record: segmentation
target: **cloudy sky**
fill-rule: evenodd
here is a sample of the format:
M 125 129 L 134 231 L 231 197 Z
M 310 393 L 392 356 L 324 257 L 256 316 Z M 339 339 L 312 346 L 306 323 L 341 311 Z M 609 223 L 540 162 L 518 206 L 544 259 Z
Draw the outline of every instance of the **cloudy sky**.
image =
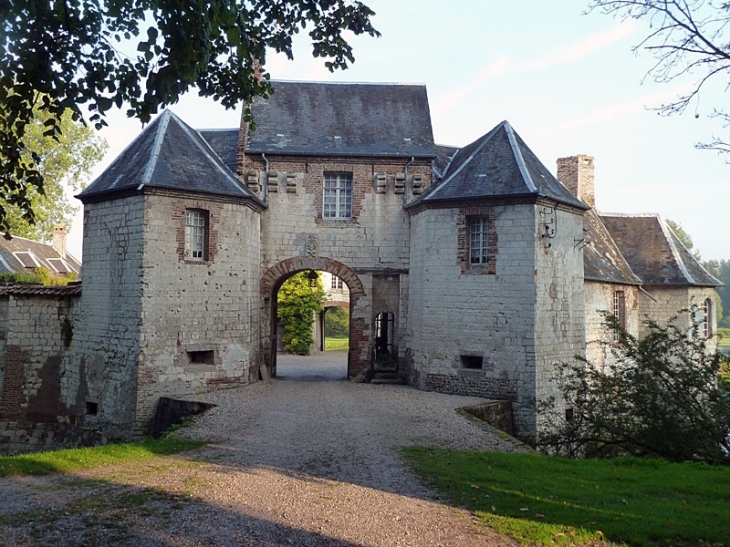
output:
M 427 84 L 436 143 L 462 146 L 470 143 L 506 118 L 553 174 L 557 157 L 586 153 L 595 157 L 597 206 L 601 211 L 630 213 L 655 212 L 682 224 L 705 259 L 730 259 L 730 238 L 725 231 L 730 200 L 730 158 L 693 148 L 695 143 L 722 134 L 722 128 L 706 115 L 724 102 L 724 82 L 718 81 L 682 116 L 662 117 L 650 109 L 689 89 L 699 74 L 666 84 L 657 84 L 643 76 L 653 63 L 649 53 L 632 54 L 632 47 L 646 35 L 648 22 L 620 21 L 598 13 L 584 14 L 587 1 L 489 0 L 365 0 L 376 13 L 374 24 L 383 36 L 378 39 L 359 37 L 354 40 L 356 63 L 345 72 L 329 73 L 321 61 L 312 58 L 304 35 L 297 45 L 294 62 L 273 54 L 265 64 L 274 79 L 354 82 L 393 82 Z M 211 101 L 191 94 L 170 108 L 194 128 L 237 128 L 241 111 L 226 111 Z M 115 112 L 102 134 L 110 144 L 109 153 L 97 169 L 97 175 L 141 131 L 140 123 Z M 78 214 L 71 233 L 70 250 L 81 255 L 81 218 Z

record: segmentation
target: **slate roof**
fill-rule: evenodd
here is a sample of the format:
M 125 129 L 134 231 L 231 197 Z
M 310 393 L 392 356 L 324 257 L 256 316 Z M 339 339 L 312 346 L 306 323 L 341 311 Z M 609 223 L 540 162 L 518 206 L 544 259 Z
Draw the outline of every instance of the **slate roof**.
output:
M 436 157 L 426 87 L 422 85 L 351 83 L 329 83 L 272 81 L 274 92 L 268 99 L 256 98 L 251 105 L 255 129 L 248 134 L 247 152 L 298 155 L 353 156 L 385 156 L 431 158 Z
M 79 296 L 82 292 L 82 286 L 79 281 L 74 283 L 70 283 L 66 286 L 47 286 L 35 284 L 21 284 L 17 283 L 0 286 L 0 297 L 9 295 L 18 296 Z
M 69 272 L 80 273 L 81 267 L 81 262 L 67 252 L 63 257 L 52 245 L 20 237 L 14 236 L 10 241 L 0 236 L 0 273 L 25 272 L 32 273 L 38 267 L 47 268 L 50 272 L 64 275 Z
M 601 219 L 634 272 L 640 277 L 645 285 L 683 285 L 713 287 L 723 284 L 707 272 L 683 245 L 658 214 L 631 214 L 599 213 Z
M 545 197 L 584 210 L 589 208 L 560 183 L 539 160 L 514 130 L 507 121 L 503 121 L 488 133 L 457 152 L 451 161 L 441 183 L 421 198 L 419 202 L 432 202 L 462 199 L 526 196 Z
M 236 173 L 236 161 L 239 133 L 239 128 L 233 129 L 218 129 L 198 130 L 198 133 L 202 136 L 232 173 Z
M 250 191 L 239 183 L 236 176 L 201 135 L 183 122 L 168 109 L 151 123 L 115 160 L 97 179 L 77 196 L 83 202 L 101 198 L 124 191 L 141 191 L 144 186 L 252 199 L 259 201 Z
M 589 209 L 584 216 L 585 239 L 586 244 L 583 249 L 584 263 L 584 278 L 590 281 L 635 285 L 639 285 L 643 282 L 632 270 L 598 215 L 595 209 Z

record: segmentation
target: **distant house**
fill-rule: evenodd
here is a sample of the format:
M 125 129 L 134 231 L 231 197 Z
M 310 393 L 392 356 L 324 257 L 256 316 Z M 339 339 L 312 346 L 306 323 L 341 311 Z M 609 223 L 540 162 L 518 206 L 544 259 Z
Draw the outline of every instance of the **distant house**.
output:
M 62 276 L 73 274 L 79 275 L 81 270 L 81 262 L 66 251 L 66 226 L 55 226 L 52 245 L 20 237 L 14 236 L 10 239 L 0 238 L 0 273 L 7 273 L 20 272 L 33 273 L 39 268 L 46 268 L 50 273 Z

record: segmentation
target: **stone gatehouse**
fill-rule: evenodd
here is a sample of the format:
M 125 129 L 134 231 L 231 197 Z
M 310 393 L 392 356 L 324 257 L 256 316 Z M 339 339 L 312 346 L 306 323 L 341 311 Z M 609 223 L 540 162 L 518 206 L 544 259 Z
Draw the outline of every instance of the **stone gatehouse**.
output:
M 148 433 L 160 397 L 189 397 L 196 393 L 249 383 L 276 374 L 276 292 L 287 277 L 304 270 L 326 271 L 340 278 L 349 288 L 351 326 L 347 376 L 356 377 L 374 366 L 378 318 L 387 317 L 399 373 L 415 388 L 512 401 L 518 434 L 533 439 L 540 427 L 531 402 L 556 394 L 552 380 L 555 364 L 586 353 L 586 340 L 610 337 L 600 326 L 599 309 L 615 313 L 630 330 L 637 333 L 644 308 L 660 319 L 696 300 L 705 306 L 708 336 L 714 327 L 710 311 L 715 280 L 681 246 L 660 218 L 607 216 L 594 210 L 592 157 L 579 156 L 563 159 L 556 179 L 506 121 L 462 149 L 434 145 L 426 87 L 415 85 L 274 82 L 275 94 L 252 104 L 255 132 L 243 121 L 236 129 L 195 131 L 168 110 L 151 123 L 79 198 L 84 204 L 83 284 L 79 294 L 46 294 L 59 309 L 68 300 L 71 337 L 28 362 L 4 349 L 0 381 L 0 442 L 33 429 L 32 408 L 39 392 L 49 393 L 54 406 L 44 423 L 72 424 L 79 441 L 128 439 Z M 652 252 L 630 252 L 635 221 L 652 237 Z M 0 293 L 0 312 L 6 297 L 12 310 L 19 295 Z M 62 312 L 55 310 L 53 324 L 36 328 L 52 331 Z M 588 347 L 599 365 L 609 357 Z M 44 433 L 34 442 L 50 444 L 54 436 Z

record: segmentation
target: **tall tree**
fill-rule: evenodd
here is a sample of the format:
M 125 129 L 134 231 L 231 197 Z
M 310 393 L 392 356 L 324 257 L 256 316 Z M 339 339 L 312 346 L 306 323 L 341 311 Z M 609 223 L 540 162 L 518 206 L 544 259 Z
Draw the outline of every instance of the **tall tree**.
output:
M 721 305 L 717 307 L 719 313 L 724 314 L 718 318 L 718 325 L 724 327 L 730 328 L 730 259 L 725 260 L 711 260 L 704 263 L 705 268 L 714 276 L 724 284 L 716 289 L 720 299 Z
M 70 203 L 66 195 L 66 189 L 76 191 L 83 187 L 93 166 L 101 160 L 107 148 L 107 144 L 91 128 L 73 120 L 71 113 L 67 111 L 63 114 L 60 122 L 61 134 L 57 139 L 44 135 L 48 113 L 39 112 L 26 129 L 26 139 L 29 152 L 35 154 L 38 159 L 37 168 L 44 177 L 45 181 L 42 193 L 35 186 L 27 189 L 28 197 L 33 208 L 36 221 L 32 225 L 19 207 L 0 196 L 0 205 L 4 206 L 11 234 L 38 240 L 48 241 L 52 238 L 53 226 L 59 224 L 70 225 L 77 208 Z
M 42 189 L 45 177 L 38 167 L 40 158 L 29 149 L 27 131 L 38 109 L 50 115 L 45 121 L 46 135 L 58 137 L 62 134 L 62 117 L 69 109 L 74 121 L 82 120 L 84 110 L 90 112 L 89 121 L 99 128 L 105 125 L 105 114 L 112 108 L 127 105 L 127 114 L 146 122 L 162 107 L 174 103 L 191 87 L 231 108 L 258 95 L 267 96 L 272 90 L 264 67 L 268 48 L 292 58 L 292 35 L 308 27 L 315 57 L 324 57 L 329 70 L 344 69 L 355 59 L 346 34 L 378 36 L 370 21 L 373 11 L 356 0 L 0 0 L 0 147 L 4 161 L 0 163 L 0 190 L 32 222 L 33 210 L 29 188 Z M 0 207 L 0 231 L 10 228 L 5 210 Z
M 667 224 L 681 242 L 692 254 L 696 260 L 701 261 L 701 256 L 699 250 L 694 248 L 694 244 L 692 238 L 683 228 L 681 224 L 670 219 L 666 219 Z
M 700 94 L 710 81 L 720 79 L 725 86 L 730 72 L 730 2 L 706 0 L 590 0 L 589 9 L 612 15 L 621 19 L 641 19 L 648 20 L 650 27 L 649 33 L 633 50 L 647 50 L 654 56 L 654 62 L 647 74 L 659 83 L 668 83 L 678 78 L 693 77 L 696 81 L 689 92 L 679 96 L 673 101 L 656 107 L 661 114 L 668 115 L 684 112 L 692 103 L 697 104 Z M 723 152 L 730 152 L 730 142 L 723 137 L 713 137 L 710 142 L 697 144 L 699 148 L 713 149 Z M 716 107 L 709 116 L 721 119 L 724 129 L 730 127 L 730 115 L 720 107 Z

